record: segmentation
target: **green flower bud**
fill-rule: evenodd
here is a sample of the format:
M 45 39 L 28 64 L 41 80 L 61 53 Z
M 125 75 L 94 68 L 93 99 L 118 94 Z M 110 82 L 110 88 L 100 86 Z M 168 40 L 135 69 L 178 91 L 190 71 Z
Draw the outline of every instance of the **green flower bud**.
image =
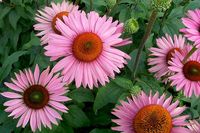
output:
M 109 8 L 111 8 L 115 6 L 116 2 L 116 0 L 105 0 L 105 1 L 107 4 Z
M 132 18 L 130 19 L 125 22 L 125 27 L 124 25 L 125 32 L 129 33 L 127 34 L 132 34 L 137 32 L 139 28 L 139 25 L 136 19 Z
M 142 90 L 140 86 L 136 85 L 134 86 L 130 89 L 130 93 L 135 96 L 137 96 L 139 93 L 140 95 L 140 93 Z
M 171 5 L 172 0 L 152 0 L 152 5 L 153 9 L 157 10 L 158 11 L 166 11 Z

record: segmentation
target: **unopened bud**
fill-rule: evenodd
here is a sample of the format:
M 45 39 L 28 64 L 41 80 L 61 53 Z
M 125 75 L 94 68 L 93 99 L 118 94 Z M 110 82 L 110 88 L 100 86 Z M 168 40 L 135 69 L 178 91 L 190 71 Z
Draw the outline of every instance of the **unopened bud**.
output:
M 125 22 L 125 24 L 124 28 L 125 32 L 127 32 L 128 34 L 132 34 L 137 32 L 139 28 L 139 25 L 136 19 L 132 18 L 128 20 Z

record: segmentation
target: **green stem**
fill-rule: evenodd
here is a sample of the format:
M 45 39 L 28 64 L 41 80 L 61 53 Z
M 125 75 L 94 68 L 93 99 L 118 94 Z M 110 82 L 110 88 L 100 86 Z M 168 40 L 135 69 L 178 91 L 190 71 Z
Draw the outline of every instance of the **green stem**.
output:
M 138 52 L 136 58 L 133 68 L 133 75 L 132 75 L 135 80 L 136 74 L 138 67 L 142 52 L 144 48 L 146 42 L 151 33 L 153 26 L 156 20 L 157 15 L 157 11 L 155 10 L 154 10 L 151 15 L 149 21 L 149 22 L 146 29 L 145 33 L 140 43 Z
M 49 2 L 50 1 L 46 0 L 46 5 L 49 6 Z
M 90 0 L 90 11 L 93 10 L 93 0 Z
M 75 3 L 75 5 L 79 5 L 80 0 L 76 0 Z
M 39 9 L 39 7 L 38 0 L 35 0 L 35 4 L 37 9 Z
M 185 57 L 182 62 L 183 62 L 184 65 L 186 62 L 189 58 L 189 57 L 198 49 L 194 46 L 190 51 Z
M 110 15 L 111 15 L 112 11 L 115 10 L 115 7 L 116 9 L 121 0 L 117 0 L 116 4 L 110 9 L 109 8 L 107 13 L 105 14 Z

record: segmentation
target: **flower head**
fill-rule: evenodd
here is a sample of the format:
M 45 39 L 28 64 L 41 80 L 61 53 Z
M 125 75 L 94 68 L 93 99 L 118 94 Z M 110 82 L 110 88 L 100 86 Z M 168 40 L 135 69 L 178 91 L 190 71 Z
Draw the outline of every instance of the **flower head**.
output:
M 61 3 L 55 4 L 56 3 L 51 3 L 51 7 L 46 7 L 42 10 L 39 10 L 37 15 L 36 13 L 36 18 L 35 18 L 38 23 L 34 25 L 34 29 L 38 31 L 41 31 L 36 35 L 38 36 L 42 36 L 41 41 L 42 39 L 42 44 L 46 44 L 48 41 L 50 32 L 51 33 L 55 33 L 60 34 L 60 30 L 59 32 L 56 27 L 56 23 L 57 19 L 59 19 L 63 20 L 63 16 L 67 16 L 72 12 L 77 11 L 79 7 L 64 1 L 60 4 Z
M 187 108 L 185 107 L 177 107 L 179 103 L 179 101 L 177 101 L 173 103 L 171 103 L 172 99 L 172 96 L 166 99 L 166 97 L 164 93 L 160 98 L 158 91 L 153 97 L 151 92 L 149 96 L 148 96 L 143 92 L 136 97 L 132 96 L 132 98 L 127 98 L 128 102 L 122 101 L 121 100 L 121 105 L 119 105 L 113 110 L 112 114 L 119 118 L 111 120 L 119 126 L 117 126 L 112 128 L 113 130 L 118 131 L 125 133 L 147 133 L 145 132 L 152 133 L 188 133 L 189 130 L 183 127 L 184 126 L 188 123 L 184 121 L 190 116 L 186 115 L 180 116 L 180 114 Z
M 171 85 L 174 86 L 176 86 L 176 90 L 178 91 L 182 90 L 184 91 L 184 95 L 188 97 L 191 97 L 193 93 L 197 96 L 200 96 L 200 57 L 200 51 L 198 50 L 192 54 L 186 62 L 183 62 L 183 61 L 185 57 L 192 48 L 192 46 L 187 46 L 183 52 L 182 53 L 178 52 L 175 52 L 174 56 L 172 59 L 169 63 L 170 64 L 169 69 L 174 72 L 174 75 L 173 75 L 168 78 L 172 81 Z
M 175 35 L 173 40 L 167 33 L 166 36 L 161 38 L 158 38 L 157 40 L 157 44 L 158 48 L 153 48 L 155 47 L 150 48 L 150 52 L 151 52 L 150 56 L 151 56 L 148 60 L 148 65 L 149 65 L 153 66 L 148 70 L 152 73 L 155 73 L 154 77 L 155 76 L 159 81 L 162 77 L 166 83 L 168 81 L 167 77 L 172 74 L 172 71 L 168 69 L 169 65 L 170 65 L 169 62 L 172 58 L 175 51 L 181 52 L 184 48 L 186 45 L 185 38 L 180 35 L 179 36 Z
M 199 133 L 200 131 L 200 123 L 199 125 L 198 121 L 194 120 L 190 120 L 188 126 L 186 126 L 190 129 L 191 133 Z
M 119 21 L 111 22 L 113 21 L 111 17 L 107 19 L 106 16 L 101 17 L 95 12 L 90 12 L 88 15 L 84 12 L 81 13 L 77 12 L 73 12 L 67 17 L 63 17 L 64 22 L 59 19 L 56 23 L 58 29 L 63 35 L 53 34 L 50 35 L 50 40 L 47 46 L 45 46 L 46 51 L 44 55 L 50 56 L 52 61 L 57 59 L 62 58 L 55 66 L 53 70 L 58 71 L 62 70 L 62 74 L 64 75 L 64 82 L 71 83 L 74 79 L 77 88 L 81 86 L 81 83 L 85 87 L 88 85 L 92 90 L 93 86 L 98 87 L 98 81 L 104 86 L 106 82 L 110 82 L 108 77 L 115 78 L 115 72 L 119 73 L 121 67 L 122 69 L 127 62 L 126 59 L 130 59 L 130 56 L 114 47 L 125 45 L 131 43 L 130 39 L 124 39 L 120 38 L 123 30 L 123 24 L 118 22 Z
M 186 27 L 179 30 L 184 33 L 185 37 L 187 37 L 190 41 L 194 41 L 198 48 L 199 46 L 200 48 L 200 9 L 197 9 L 193 10 L 189 10 L 187 14 L 187 17 L 183 18 L 182 17 L 182 22 L 185 26 Z
M 24 128 L 30 121 L 30 125 L 33 132 L 35 132 L 38 128 L 41 132 L 41 125 L 49 127 L 50 129 L 52 128 L 52 124 L 51 123 L 58 125 L 57 119 L 62 120 L 61 116 L 57 111 L 63 112 L 67 112 L 68 108 L 63 105 L 63 102 L 70 100 L 69 98 L 64 95 L 67 91 L 62 81 L 62 77 L 59 77 L 59 74 L 54 75 L 54 73 L 53 72 L 49 72 L 49 67 L 40 74 L 40 71 L 38 65 L 36 65 L 34 73 L 29 69 L 24 70 L 23 73 L 21 70 L 19 74 L 15 74 L 16 78 L 16 79 L 11 78 L 12 82 L 12 83 L 5 82 L 5 85 L 15 92 L 5 92 L 1 93 L 1 95 L 7 98 L 12 99 L 8 101 L 3 104 L 7 107 L 5 111 L 10 113 L 9 117 L 13 116 L 15 120 L 16 119 L 19 118 L 18 122 L 17 127 L 21 126 Z

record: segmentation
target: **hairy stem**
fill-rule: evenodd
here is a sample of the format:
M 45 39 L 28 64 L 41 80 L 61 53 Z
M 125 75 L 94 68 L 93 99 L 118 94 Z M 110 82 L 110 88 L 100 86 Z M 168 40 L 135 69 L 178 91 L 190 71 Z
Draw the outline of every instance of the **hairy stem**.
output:
M 121 0 L 117 0 L 116 4 L 110 9 L 107 10 L 109 11 L 105 14 L 110 15 L 113 10 L 115 10 L 116 6 L 117 7 Z
M 81 0 L 76 0 L 75 3 L 75 5 L 79 5 L 80 1 Z
M 132 75 L 134 79 L 135 79 L 138 67 L 142 52 L 144 48 L 146 42 L 151 33 L 153 26 L 156 20 L 157 15 L 157 11 L 155 10 L 154 10 L 151 15 L 149 21 L 148 25 L 147 26 L 145 33 L 140 43 L 138 52 L 136 58 L 135 63 L 134 61 L 133 71 L 133 75 Z
M 182 62 L 183 62 L 184 65 L 188 59 L 188 58 L 198 49 L 194 46 L 190 51 L 185 57 Z
M 90 0 L 90 11 L 93 10 L 93 0 Z
M 49 0 L 46 0 L 46 5 L 49 6 Z

